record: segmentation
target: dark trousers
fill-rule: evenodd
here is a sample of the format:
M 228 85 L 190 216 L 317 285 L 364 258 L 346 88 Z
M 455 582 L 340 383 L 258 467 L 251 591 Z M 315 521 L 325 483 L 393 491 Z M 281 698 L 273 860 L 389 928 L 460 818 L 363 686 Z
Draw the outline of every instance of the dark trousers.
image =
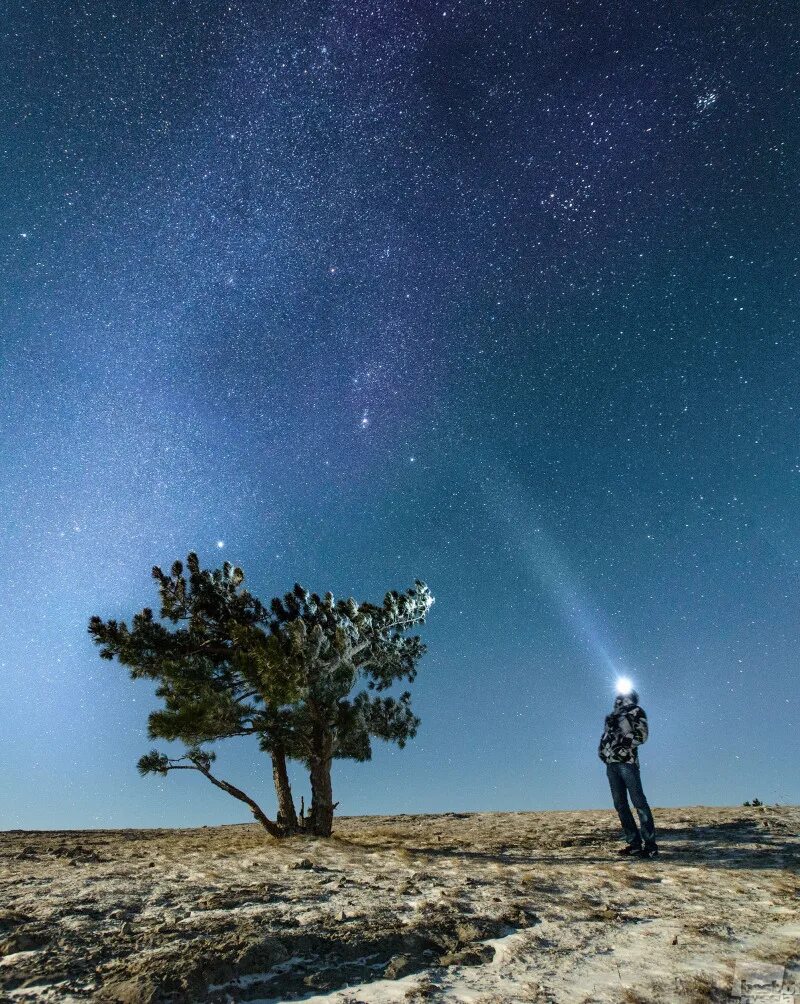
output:
M 653 816 L 643 791 L 638 763 L 609 763 L 607 767 L 607 773 L 615 809 L 616 809 L 627 841 L 634 844 L 644 842 L 649 845 L 655 843 L 655 830 Z M 637 811 L 641 832 L 637 827 L 628 802 L 628 794 Z

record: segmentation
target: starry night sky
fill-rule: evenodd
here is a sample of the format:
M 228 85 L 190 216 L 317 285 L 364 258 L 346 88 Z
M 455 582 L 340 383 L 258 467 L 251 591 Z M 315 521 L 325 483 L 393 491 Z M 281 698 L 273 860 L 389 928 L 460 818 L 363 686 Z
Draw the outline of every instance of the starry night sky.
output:
M 370 765 L 338 764 L 333 775 L 342 813 L 610 806 L 597 743 L 618 669 L 633 675 L 652 724 L 641 768 L 651 804 L 800 801 L 800 508 L 798 285 L 798 18 L 795 4 L 685 3 L 662 9 L 618 3 L 236 2 L 11 3 L 1 26 L 0 446 L 5 594 L 0 613 L 0 827 L 191 825 L 248 819 L 246 810 L 198 777 L 138 778 L 153 688 L 100 659 L 85 630 L 90 614 L 122 618 L 157 600 L 149 570 L 196 549 L 205 565 L 229 560 L 244 567 L 248 587 L 267 600 L 295 583 L 371 600 L 422 577 L 438 599 L 423 633 L 429 646 L 414 691 L 421 733 L 405 751 L 381 746 Z M 219 772 L 273 808 L 269 764 L 251 742 L 220 747 Z

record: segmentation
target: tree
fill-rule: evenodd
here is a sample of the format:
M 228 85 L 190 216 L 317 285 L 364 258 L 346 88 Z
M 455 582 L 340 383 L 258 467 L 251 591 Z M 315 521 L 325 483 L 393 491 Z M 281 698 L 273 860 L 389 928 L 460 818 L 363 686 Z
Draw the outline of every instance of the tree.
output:
M 418 722 L 411 711 L 408 691 L 397 698 L 370 695 L 369 690 L 385 690 L 402 678 L 414 680 L 417 662 L 424 650 L 419 638 L 402 636 L 404 631 L 423 620 L 433 600 L 421 581 L 404 594 L 388 593 L 381 607 L 308 594 L 300 585 L 268 609 L 243 587 L 244 573 L 228 563 L 214 571 L 202 570 L 196 554 L 187 557 L 188 579 L 180 562 L 175 562 L 169 575 L 153 567 L 161 598 L 160 621 L 149 607 L 134 616 L 130 628 L 123 622 L 92 617 L 88 628 L 104 659 L 117 659 L 130 669 L 131 677 L 155 679 L 163 706 L 149 714 L 149 737 L 183 741 L 188 748 L 182 757 L 170 759 L 155 749 L 139 760 L 139 772 L 164 774 L 177 769 L 197 770 L 212 783 L 248 805 L 254 815 L 272 836 L 283 836 L 303 828 L 315 834 L 330 835 L 334 808 L 330 766 L 334 756 L 369 760 L 371 735 L 402 744 L 416 733 Z M 278 807 L 277 820 L 271 821 L 254 801 L 239 788 L 211 774 L 214 755 L 200 745 L 247 734 L 257 736 L 261 749 L 271 757 Z M 287 757 L 304 761 L 311 775 L 312 803 L 308 819 L 298 819 L 288 778 Z M 350 696 L 359 678 L 368 688 Z

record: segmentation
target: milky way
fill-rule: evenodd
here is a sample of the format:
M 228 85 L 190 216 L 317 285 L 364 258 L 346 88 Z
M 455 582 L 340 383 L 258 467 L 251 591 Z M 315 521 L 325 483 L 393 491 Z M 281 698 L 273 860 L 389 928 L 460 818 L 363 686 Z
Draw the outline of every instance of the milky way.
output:
M 3 553 L 8 595 L 1 614 L 2 786 L 13 794 L 0 826 L 184 824 L 241 818 L 214 791 L 136 777 L 152 691 L 98 660 L 85 631 L 90 614 L 126 617 L 155 600 L 148 570 L 196 548 L 205 562 L 236 561 L 265 600 L 300 582 L 369 600 L 423 577 L 437 596 L 415 698 L 424 727 L 406 751 L 379 750 L 373 764 L 337 767 L 345 812 L 598 805 L 607 798 L 594 747 L 613 691 L 613 659 L 634 677 L 653 724 L 645 762 L 653 802 L 797 801 L 799 497 L 797 291 L 798 19 L 792 4 L 687 6 L 663 14 L 622 4 L 298 3 L 189 3 L 15 5 L 3 19 L 0 105 L 3 198 L 0 202 Z M 269 794 L 259 753 L 245 744 L 220 753 L 229 777 Z

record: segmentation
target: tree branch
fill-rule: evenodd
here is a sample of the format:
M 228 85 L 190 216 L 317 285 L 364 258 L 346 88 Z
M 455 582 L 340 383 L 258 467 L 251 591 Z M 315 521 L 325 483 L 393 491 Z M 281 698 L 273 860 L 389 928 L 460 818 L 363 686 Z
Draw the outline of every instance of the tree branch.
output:
M 200 771 L 212 784 L 248 805 L 254 817 L 267 831 L 271 836 L 279 838 L 283 835 L 279 827 L 267 817 L 255 801 L 240 789 L 225 780 L 214 777 L 208 769 L 198 765 L 196 769 Z

